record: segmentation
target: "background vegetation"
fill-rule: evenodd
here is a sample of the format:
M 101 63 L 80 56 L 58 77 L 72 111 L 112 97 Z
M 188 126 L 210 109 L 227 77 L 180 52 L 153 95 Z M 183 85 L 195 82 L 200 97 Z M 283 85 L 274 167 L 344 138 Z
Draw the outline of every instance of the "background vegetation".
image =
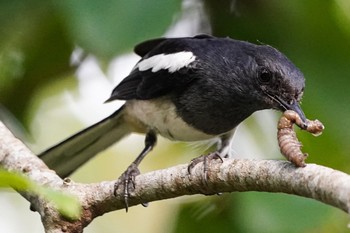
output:
M 134 45 L 144 40 L 165 35 L 172 36 L 191 36 L 198 33 L 211 33 L 217 36 L 227 36 L 256 43 L 270 44 L 285 53 L 303 72 L 307 80 L 302 106 L 309 119 L 319 118 L 327 128 L 321 137 L 315 138 L 300 131 L 298 135 L 309 155 L 307 162 L 320 164 L 349 173 L 350 169 L 349 143 L 350 87 L 350 3 L 346 0 L 314 1 L 292 0 L 285 1 L 239 0 L 188 0 L 183 2 L 178 0 L 134 0 L 78 1 L 62 0 L 58 1 L 14 0 L 15 1 L 0 1 L 0 117 L 16 134 L 27 142 L 34 151 L 38 152 L 90 124 L 99 120 L 113 112 L 121 103 L 102 104 L 118 81 L 127 75 L 138 58 L 130 54 Z M 222 232 L 347 232 L 348 217 L 345 213 L 312 200 L 281 194 L 253 193 L 235 193 L 209 197 L 187 197 L 153 203 L 146 209 L 142 207 L 131 208 L 127 215 L 122 210 L 99 218 L 90 225 L 86 232 Z M 240 128 L 235 138 L 233 154 L 237 157 L 249 157 L 281 159 L 275 138 L 278 113 L 265 111 L 250 118 Z M 79 182 L 91 182 L 117 178 L 143 146 L 143 137 L 133 135 L 91 161 L 72 177 Z M 18 195 L 7 190 L 0 195 L 0 232 L 41 232 L 39 214 L 29 212 L 29 204 Z M 162 139 L 158 147 L 141 166 L 143 172 L 186 162 L 204 151 L 180 143 L 170 143 Z

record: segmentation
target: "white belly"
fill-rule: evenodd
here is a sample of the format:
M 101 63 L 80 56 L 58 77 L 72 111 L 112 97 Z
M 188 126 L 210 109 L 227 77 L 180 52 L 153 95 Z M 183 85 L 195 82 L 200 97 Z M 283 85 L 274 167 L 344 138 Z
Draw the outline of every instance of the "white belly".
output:
M 216 137 L 216 135 L 210 135 L 202 132 L 194 128 L 186 123 L 177 115 L 174 104 L 172 104 L 169 100 L 162 98 L 150 100 L 131 100 L 126 102 L 125 107 L 125 120 L 135 127 L 132 129 L 135 131 L 144 132 L 150 130 L 152 130 L 166 138 L 173 140 L 184 141 L 197 141 L 210 139 Z

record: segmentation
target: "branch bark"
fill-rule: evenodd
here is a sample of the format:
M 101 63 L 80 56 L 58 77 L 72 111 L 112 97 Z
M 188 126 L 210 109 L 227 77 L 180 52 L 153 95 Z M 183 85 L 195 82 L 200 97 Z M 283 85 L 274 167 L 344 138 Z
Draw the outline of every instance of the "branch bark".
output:
M 215 194 L 220 192 L 249 191 L 279 192 L 297 195 L 317 200 L 343 210 L 348 213 L 350 209 L 350 176 L 342 172 L 314 164 L 309 164 L 303 168 L 298 168 L 286 161 L 231 159 L 225 159 L 223 163 L 219 161 L 210 163 L 209 168 L 209 177 L 206 183 L 203 174 L 203 165 L 199 164 L 192 169 L 192 174 L 188 175 L 187 164 L 147 173 L 136 177 L 136 188 L 129 200 L 129 206 L 165 199 L 173 198 L 185 195 L 204 194 Z M 0 165 L 7 170 L 24 174 L 38 184 L 48 186 L 54 189 L 73 194 L 78 198 L 82 206 L 82 215 L 78 220 L 70 221 L 62 217 L 51 203 L 41 197 L 29 192 L 20 192 L 20 194 L 30 202 L 32 207 L 40 214 L 46 232 L 82 232 L 84 227 L 88 225 L 94 218 L 107 212 L 124 209 L 124 199 L 122 187 L 117 191 L 117 196 L 113 195 L 114 181 L 107 181 L 91 184 L 76 183 L 67 179 L 63 181 L 39 159 L 0 122 Z

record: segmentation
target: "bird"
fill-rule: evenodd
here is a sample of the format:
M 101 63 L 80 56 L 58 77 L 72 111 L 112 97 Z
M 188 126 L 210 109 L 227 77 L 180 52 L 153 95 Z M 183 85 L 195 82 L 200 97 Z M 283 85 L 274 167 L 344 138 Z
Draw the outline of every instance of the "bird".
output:
M 148 40 L 135 46 L 134 52 L 141 57 L 129 74 L 114 88 L 107 102 L 118 100 L 125 100 L 125 104 L 108 117 L 44 151 L 38 155 L 43 161 L 61 177 L 67 177 L 77 169 L 101 151 L 112 145 L 131 133 L 138 133 L 145 134 L 145 147 L 116 182 L 115 191 L 120 185 L 124 185 L 124 193 L 126 209 L 128 208 L 128 197 L 135 184 L 135 176 L 140 174 L 138 167 L 142 160 L 156 145 L 158 135 L 174 141 L 184 141 L 189 142 L 213 139 L 217 140 L 217 150 L 210 154 L 193 159 L 189 166 L 189 170 L 199 162 L 228 156 L 229 144 L 237 126 L 254 112 L 266 109 L 272 109 L 280 111 L 293 110 L 298 114 L 306 126 L 306 118 L 300 104 L 304 92 L 305 78 L 301 71 L 282 53 L 272 46 L 264 44 L 256 44 L 227 37 L 218 37 L 203 34 L 191 37 L 161 38 Z

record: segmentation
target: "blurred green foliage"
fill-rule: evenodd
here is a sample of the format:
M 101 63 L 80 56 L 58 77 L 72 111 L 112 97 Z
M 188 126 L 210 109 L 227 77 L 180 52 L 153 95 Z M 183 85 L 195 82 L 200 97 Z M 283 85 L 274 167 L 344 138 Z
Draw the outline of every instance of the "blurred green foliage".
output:
M 0 104 L 18 119 L 28 128 L 32 123 L 32 115 L 27 113 L 37 110 L 38 93 L 44 91 L 48 98 L 53 92 L 63 91 L 62 80 L 70 79 L 69 84 L 75 83 L 74 71 L 79 67 L 79 63 L 70 64 L 72 52 L 78 47 L 82 48 L 85 54 L 92 54 L 99 58 L 100 64 L 108 64 L 110 59 L 126 51 L 131 51 L 133 45 L 143 40 L 161 36 L 166 30 L 181 14 L 181 1 L 162 0 L 98 1 L 89 0 L 83 1 L 37 1 L 13 0 L 15 1 L 0 1 Z M 267 43 L 277 48 L 287 55 L 302 71 L 306 78 L 306 87 L 302 106 L 309 119 L 318 118 L 327 126 L 322 136 L 315 138 L 305 133 L 298 133 L 299 139 L 304 143 L 304 148 L 310 155 L 307 162 L 320 164 L 350 173 L 349 143 L 350 89 L 350 5 L 347 0 L 314 1 L 290 0 L 285 1 L 271 0 L 203 0 L 213 34 L 217 36 L 225 36 L 257 43 Z M 311 200 L 285 195 L 252 192 L 209 197 L 181 205 L 176 218 L 170 219 L 168 224 L 173 226 L 175 232 L 345 232 L 348 221 L 345 213 Z M 142 216 L 146 216 L 149 210 L 144 208 Z M 132 212 L 125 217 L 133 221 Z M 182 153 L 177 149 L 174 154 Z M 170 226 L 168 232 L 172 231 Z
M 176 13 L 180 8 L 180 1 L 162 0 L 149 0 L 146 4 L 143 0 L 117 1 L 96 1 L 92 0 L 86 1 L 44 1 L 34 0 L 30 1 L 17 0 L 13 1 L 0 1 L 0 31 L 1 35 L 0 42 L 0 102 L 25 124 L 29 124 L 30 120 L 26 115 L 28 105 L 38 89 L 69 73 L 73 72 L 75 67 L 70 65 L 70 58 L 74 48 L 79 45 L 87 53 L 92 53 L 105 61 L 123 52 L 131 50 L 135 44 L 145 39 L 159 36 L 169 27 Z
M 246 193 L 224 194 L 219 198 L 213 197 L 209 200 L 201 200 L 194 204 L 193 203 L 184 205 L 180 212 L 178 222 L 181 223 L 176 225 L 175 233 L 194 232 L 257 232 L 261 233 L 280 232 L 286 233 L 291 232 L 322 232 L 322 223 L 324 216 L 329 214 L 330 210 L 326 205 L 321 206 L 316 201 L 307 199 L 301 199 L 297 197 L 284 194 L 245 192 Z M 313 208 L 319 210 L 317 213 Z
M 14 188 L 15 190 L 23 192 L 23 191 L 30 192 L 42 197 L 51 202 L 64 217 L 74 220 L 80 218 L 81 206 L 79 202 L 75 196 L 58 191 L 56 191 L 50 188 L 40 186 L 21 174 L 13 173 L 0 169 L 0 188 Z

